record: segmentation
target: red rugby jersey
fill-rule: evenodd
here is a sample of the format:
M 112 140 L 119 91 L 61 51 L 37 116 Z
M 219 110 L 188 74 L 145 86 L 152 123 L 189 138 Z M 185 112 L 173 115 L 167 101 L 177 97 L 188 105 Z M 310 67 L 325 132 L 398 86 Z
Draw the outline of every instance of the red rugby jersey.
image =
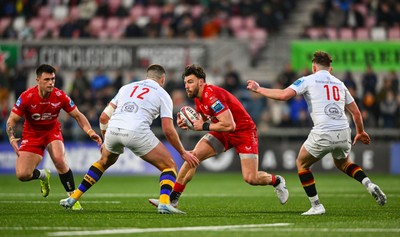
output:
M 60 127 L 60 124 L 58 118 L 61 108 L 67 112 L 70 112 L 77 107 L 76 106 L 69 96 L 63 91 L 55 87 L 48 98 L 40 98 L 38 91 L 38 86 L 35 86 L 28 89 L 22 93 L 14 105 L 12 112 L 13 112 L 22 117 L 25 116 L 24 127 L 24 132 L 44 131 L 48 131 L 56 127 Z
M 215 123 L 219 121 L 216 118 L 217 115 L 228 109 L 230 109 L 236 125 L 235 131 L 240 131 L 244 130 L 255 129 L 256 126 L 254 122 L 239 100 L 233 95 L 224 89 L 220 87 L 214 85 L 210 85 L 206 84 L 204 88 L 201 101 L 197 98 L 194 99 L 197 111 L 205 115 L 212 121 Z

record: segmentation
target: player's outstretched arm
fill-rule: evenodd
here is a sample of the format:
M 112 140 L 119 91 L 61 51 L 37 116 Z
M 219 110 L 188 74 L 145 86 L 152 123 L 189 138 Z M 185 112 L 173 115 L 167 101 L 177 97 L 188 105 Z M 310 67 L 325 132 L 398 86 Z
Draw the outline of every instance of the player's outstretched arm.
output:
M 296 95 L 295 91 L 289 87 L 285 89 L 273 89 L 261 87 L 256 81 L 252 80 L 248 80 L 247 83 L 247 89 L 260 94 L 271 99 L 277 100 L 286 101 L 292 98 Z
M 88 136 L 100 146 L 102 144 L 102 140 L 100 136 L 92 129 L 90 124 L 86 117 L 81 113 L 77 107 L 75 109 L 70 112 L 69 111 L 69 115 L 75 119 L 82 130 L 86 132 Z
M 162 125 L 162 129 L 165 136 L 170 144 L 178 151 L 182 158 L 182 159 L 186 161 L 190 167 L 194 167 L 198 166 L 199 162 L 198 158 L 191 153 L 185 150 L 185 149 L 182 144 L 178 134 L 175 129 L 172 118 L 163 117 L 162 119 L 161 117 Z
M 18 121 L 20 121 L 21 117 L 13 112 L 11 112 L 7 121 L 6 126 L 6 131 L 9 138 L 9 141 L 13 148 L 17 156 L 19 156 L 19 152 L 18 141 L 21 139 L 15 137 L 15 127 Z

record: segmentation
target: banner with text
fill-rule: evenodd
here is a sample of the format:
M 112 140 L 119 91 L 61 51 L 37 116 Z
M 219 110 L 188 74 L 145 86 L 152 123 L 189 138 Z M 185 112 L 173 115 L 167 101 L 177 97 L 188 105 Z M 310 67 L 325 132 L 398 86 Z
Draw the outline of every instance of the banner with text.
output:
M 371 64 L 374 70 L 379 71 L 399 70 L 400 60 L 400 41 L 383 41 L 381 42 L 371 41 L 293 41 L 291 44 L 291 62 L 294 69 L 299 70 L 305 68 L 311 68 L 311 61 L 313 57 L 313 53 L 318 50 L 325 51 L 331 55 L 333 61 L 332 66 L 334 71 L 344 71 L 348 70 L 357 71 L 365 71 L 366 65 Z
M 376 143 L 377 144 L 366 146 L 354 146 L 350 156 L 352 160 L 360 165 L 366 172 L 376 172 L 398 174 L 400 173 L 399 164 L 398 154 L 390 154 L 399 150 L 400 144 Z M 298 151 L 303 143 L 299 142 L 292 142 L 286 143 L 270 142 L 260 139 L 259 160 L 259 169 L 271 172 L 291 171 L 296 172 L 296 165 L 295 163 Z M 86 173 L 90 166 L 100 158 L 100 152 L 98 147 L 92 143 L 65 143 L 66 153 L 68 162 L 72 170 L 77 173 Z M 107 172 L 112 173 L 138 175 L 159 174 L 159 171 L 154 167 L 141 159 L 128 150 L 125 151 L 118 160 Z M 240 172 L 241 168 L 240 164 L 240 160 L 234 149 L 232 149 L 226 152 L 202 162 L 198 170 L 201 172 L 221 172 L 228 171 Z M 14 173 L 16 156 L 9 143 L 0 143 L 0 173 Z M 337 171 L 333 161 L 332 156 L 329 154 L 313 166 L 313 170 L 320 171 Z M 181 166 L 183 162 L 179 154 L 168 142 L 164 142 L 179 167 Z M 55 172 L 54 166 L 46 151 L 45 157 L 38 168 L 48 168 Z M 392 166 L 397 166 L 397 168 L 391 167 Z
M 207 49 L 206 45 L 200 44 L 142 44 L 122 44 L 101 43 L 81 44 L 73 43 L 69 44 L 65 43 L 54 43 L 44 44 L 27 42 L 22 44 L 21 55 L 22 61 L 26 66 L 35 67 L 40 64 L 45 63 L 58 66 L 65 70 L 73 70 L 79 68 L 86 69 L 115 69 L 146 68 L 151 64 L 160 64 L 169 69 L 175 69 L 180 70 L 188 64 L 192 63 L 196 63 L 207 66 Z

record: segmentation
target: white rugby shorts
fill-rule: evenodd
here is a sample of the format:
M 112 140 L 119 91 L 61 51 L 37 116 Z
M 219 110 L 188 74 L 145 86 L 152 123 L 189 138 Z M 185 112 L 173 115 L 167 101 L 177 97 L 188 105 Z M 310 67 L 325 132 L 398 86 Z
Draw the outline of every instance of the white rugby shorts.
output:
M 120 154 L 124 153 L 124 147 L 128 148 L 137 156 L 141 157 L 149 153 L 153 149 L 157 146 L 160 141 L 159 140 L 150 129 L 147 129 L 135 131 L 123 129 L 119 128 L 109 127 L 106 131 L 104 143 L 107 150 L 113 153 Z
M 317 158 L 323 158 L 326 154 L 331 153 L 334 159 L 345 159 L 351 151 L 351 131 L 350 127 L 342 130 L 326 131 L 323 132 L 319 131 L 311 131 L 307 139 L 304 143 L 305 149 L 313 156 Z

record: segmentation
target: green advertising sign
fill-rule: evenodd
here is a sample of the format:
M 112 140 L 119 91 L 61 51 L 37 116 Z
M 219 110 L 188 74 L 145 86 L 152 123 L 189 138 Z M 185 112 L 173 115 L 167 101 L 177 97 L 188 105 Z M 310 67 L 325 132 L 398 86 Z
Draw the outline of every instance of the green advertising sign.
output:
M 1 43 L 0 46 L 0 63 L 1 63 L 5 62 L 8 66 L 9 67 L 15 67 L 17 63 L 19 54 L 19 44 L 13 43 Z
M 293 41 L 291 44 L 291 62 L 294 69 L 299 70 L 307 67 L 311 68 L 311 61 L 313 57 L 313 53 L 318 50 L 325 51 L 331 55 L 333 61 L 332 66 L 334 71 L 344 71 L 348 70 L 355 71 L 364 71 L 367 64 L 371 64 L 375 71 L 400 70 L 400 41 L 392 42 L 353 41 L 335 41 L 331 42 L 325 41 Z

